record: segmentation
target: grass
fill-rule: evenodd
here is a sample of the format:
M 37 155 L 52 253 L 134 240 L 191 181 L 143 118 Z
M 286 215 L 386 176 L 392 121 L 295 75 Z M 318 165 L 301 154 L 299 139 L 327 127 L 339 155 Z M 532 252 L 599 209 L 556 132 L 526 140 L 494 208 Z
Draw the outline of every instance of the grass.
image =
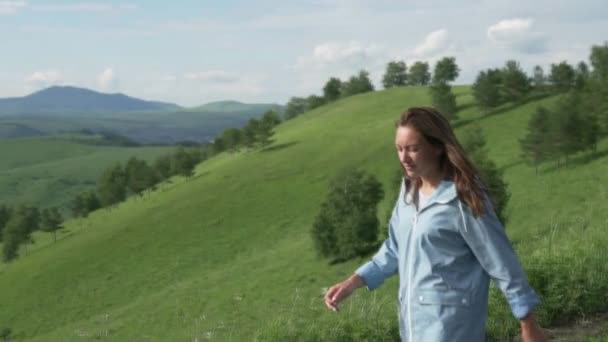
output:
M 0 153 L 4 161 L 0 165 L 0 202 L 11 206 L 23 203 L 44 207 L 57 206 L 66 208 L 71 200 L 77 193 L 94 188 L 98 177 L 104 169 L 118 162 L 125 162 L 129 158 L 133 156 L 150 161 L 154 160 L 159 155 L 173 151 L 174 147 L 134 147 L 98 146 L 83 144 L 74 141 L 75 137 L 66 135 L 48 137 L 0 139 Z
M 273 149 L 219 155 L 199 165 L 192 179 L 176 178 L 159 189 L 111 208 L 95 212 L 88 219 L 68 221 L 67 231 L 56 244 L 41 240 L 28 255 L 0 268 L 0 328 L 8 326 L 20 341 L 78 341 L 92 338 L 111 341 L 276 340 L 395 340 L 398 281 L 394 276 L 376 291 L 359 290 L 338 315 L 323 308 L 322 290 L 350 275 L 366 258 L 330 266 L 315 256 L 309 232 L 332 175 L 343 167 L 356 165 L 375 175 L 389 189 L 397 164 L 393 143 L 393 122 L 407 106 L 429 104 L 426 88 L 400 88 L 348 98 L 317 109 L 278 126 Z M 544 311 L 539 314 L 544 324 L 557 321 L 550 314 L 561 303 L 574 303 L 559 314 L 566 318 L 601 309 L 600 290 L 603 249 L 607 242 L 608 212 L 604 184 L 608 184 L 605 156 L 555 171 L 545 164 L 539 177 L 534 177 L 534 169 L 520 162 L 517 140 L 525 134 L 526 122 L 539 103 L 549 104 L 556 99 L 547 98 L 510 108 L 498 114 L 482 117 L 472 102 L 469 87 L 456 87 L 459 104 L 467 106 L 460 115 L 457 133 L 476 121 L 486 134 L 490 156 L 504 171 L 512 193 L 507 230 L 534 284 L 559 284 L 542 288 Z M 499 293 L 492 292 L 488 329 L 492 340 L 511 339 L 517 325 Z M 386 200 L 379 207 L 380 218 L 393 203 Z M 564 271 L 570 272 L 566 282 L 556 283 Z M 599 152 L 608 150 L 608 140 L 600 143 Z M 582 286 L 569 286 L 578 281 Z

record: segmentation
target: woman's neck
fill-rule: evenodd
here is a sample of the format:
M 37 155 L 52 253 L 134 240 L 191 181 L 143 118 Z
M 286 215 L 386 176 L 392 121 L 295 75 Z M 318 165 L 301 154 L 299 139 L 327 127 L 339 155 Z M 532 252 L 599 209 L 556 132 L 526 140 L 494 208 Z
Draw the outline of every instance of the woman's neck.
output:
M 437 171 L 423 177 L 420 177 L 421 181 L 420 191 L 425 195 L 430 195 L 438 186 L 444 178 L 444 174 L 441 170 L 437 170 Z

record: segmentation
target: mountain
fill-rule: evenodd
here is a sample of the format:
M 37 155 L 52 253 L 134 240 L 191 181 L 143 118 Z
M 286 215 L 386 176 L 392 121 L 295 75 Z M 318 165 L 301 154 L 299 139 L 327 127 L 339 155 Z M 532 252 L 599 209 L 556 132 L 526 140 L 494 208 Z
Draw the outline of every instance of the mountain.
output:
M 102 93 L 87 89 L 69 86 L 54 86 L 39 91 L 23 97 L 5 98 L 0 100 L 0 114 L 40 114 L 63 113 L 80 113 L 121 112 L 154 111 L 177 110 L 182 108 L 175 104 L 162 102 L 142 100 L 119 93 L 112 94 Z
M 227 100 L 225 101 L 220 101 L 210 102 L 200 106 L 188 109 L 188 111 L 206 112 L 227 113 L 243 112 L 256 111 L 261 108 L 265 110 L 271 109 L 280 111 L 282 106 L 275 104 L 250 104 L 244 103 L 237 101 Z

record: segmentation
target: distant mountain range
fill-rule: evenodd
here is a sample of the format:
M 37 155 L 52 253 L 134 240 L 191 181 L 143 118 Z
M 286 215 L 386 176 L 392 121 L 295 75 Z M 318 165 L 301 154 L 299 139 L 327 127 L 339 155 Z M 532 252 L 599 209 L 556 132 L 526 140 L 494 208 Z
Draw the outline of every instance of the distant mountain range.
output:
M 106 94 L 87 89 L 67 86 L 54 86 L 23 97 L 0 98 L 0 139 L 31 136 L 50 135 L 63 132 L 72 132 L 84 130 L 96 132 L 108 132 L 121 135 L 141 144 L 170 144 L 182 141 L 194 141 L 203 142 L 211 140 L 224 129 L 230 127 L 242 127 L 249 119 L 259 117 L 269 110 L 282 111 L 282 106 L 275 104 L 249 104 L 236 101 L 220 101 L 208 103 L 194 108 L 184 108 L 172 103 L 142 100 L 122 94 Z
M 178 110 L 182 108 L 175 104 L 162 102 L 142 100 L 119 93 L 112 94 L 102 93 L 87 89 L 68 86 L 54 86 L 39 91 L 23 97 L 5 98 L 0 98 L 0 114 L 22 114 L 60 113 L 93 112 L 91 113 L 108 112 L 160 111 L 173 110 Z

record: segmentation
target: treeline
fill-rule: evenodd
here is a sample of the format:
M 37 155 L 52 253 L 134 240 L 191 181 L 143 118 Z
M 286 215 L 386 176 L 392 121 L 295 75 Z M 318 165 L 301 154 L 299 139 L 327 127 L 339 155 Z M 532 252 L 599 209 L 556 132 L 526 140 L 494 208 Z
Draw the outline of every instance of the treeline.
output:
M 272 137 L 274 134 L 274 127 L 281 123 L 281 120 L 278 113 L 272 110 L 268 110 L 260 119 L 251 118 L 242 129 L 234 128 L 226 128 L 219 136 L 214 139 L 211 151 L 213 153 L 219 153 L 224 151 L 235 152 L 242 148 L 253 148 L 264 147 L 272 143 Z
M 3 205 L 0 208 L 0 242 L 2 242 L 2 256 L 4 261 L 9 261 L 17 257 L 19 248 L 23 243 L 27 254 L 27 244 L 35 243 L 31 233 L 37 231 L 42 231 L 54 233 L 56 238 L 56 233 L 62 226 L 63 218 L 58 208 L 47 208 L 39 211 L 39 208 L 25 205 L 21 205 L 14 208 Z
M 586 151 L 596 153 L 598 140 L 608 134 L 608 42 L 591 48 L 590 61 L 592 68 L 589 68 L 585 62 L 581 62 L 575 67 L 565 62 L 551 65 L 551 72 L 548 78 L 542 77 L 542 70 L 539 66 L 535 68 L 535 86 L 561 95 L 555 105 L 550 108 L 539 106 L 528 122 L 528 130 L 526 136 L 520 140 L 522 156 L 529 164 L 534 166 L 537 174 L 539 166 L 544 162 L 555 161 L 558 168 L 568 164 L 569 157 L 576 153 Z
M 70 210 L 73 217 L 85 217 L 91 212 L 98 209 L 111 206 L 124 200 L 131 195 L 141 195 L 144 190 L 153 188 L 159 183 L 175 175 L 191 176 L 195 166 L 207 156 L 205 152 L 211 150 L 210 145 L 188 148 L 181 147 L 172 153 L 158 157 L 151 166 L 144 160 L 132 157 L 123 165 L 118 163 L 104 170 L 97 181 L 96 189 L 83 192 L 75 196 L 70 203 Z M 6 263 L 18 257 L 19 248 L 23 245 L 26 253 L 29 244 L 35 243 L 32 234 L 37 231 L 49 232 L 54 234 L 54 242 L 57 238 L 57 231 L 63 228 L 64 218 L 59 207 L 41 209 L 35 206 L 23 205 L 12 207 L 3 204 L 0 208 L 0 241 L 2 245 L 2 258 Z
M 151 165 L 145 160 L 132 157 L 124 164 L 116 163 L 103 171 L 96 182 L 96 188 L 77 194 L 70 202 L 68 210 L 73 217 L 87 217 L 89 213 L 101 208 L 109 207 L 123 201 L 130 196 L 141 195 L 145 190 L 153 189 L 160 183 L 176 175 L 191 176 L 196 165 L 214 155 L 224 151 L 235 151 L 242 147 L 253 148 L 264 147 L 272 142 L 273 130 L 281 121 L 277 113 L 270 110 L 259 119 L 251 118 L 243 129 L 228 128 L 211 143 L 179 147 L 174 152 L 159 156 Z M 2 242 L 3 260 L 7 262 L 17 258 L 20 246 L 24 245 L 26 253 L 28 244 L 35 243 L 31 233 L 37 231 L 53 232 L 55 242 L 57 231 L 63 228 L 64 219 L 58 207 L 41 209 L 36 207 L 24 205 L 13 208 L 3 205 L 0 209 L 0 242 Z

